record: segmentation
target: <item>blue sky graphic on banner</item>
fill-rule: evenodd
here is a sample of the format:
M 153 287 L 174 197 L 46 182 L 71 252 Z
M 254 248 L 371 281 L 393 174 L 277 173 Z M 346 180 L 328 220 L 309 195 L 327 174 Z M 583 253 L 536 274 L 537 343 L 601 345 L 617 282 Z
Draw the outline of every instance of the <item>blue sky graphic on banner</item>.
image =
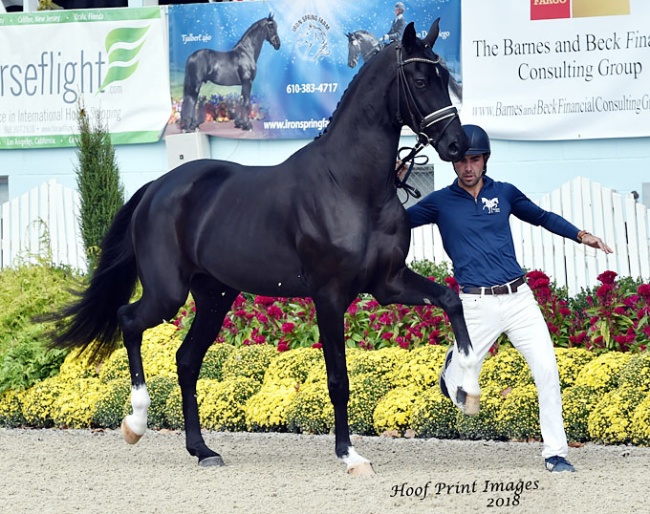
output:
M 388 32 L 395 17 L 394 1 L 346 0 L 274 0 L 253 2 L 174 5 L 169 7 L 171 92 L 174 112 L 165 134 L 196 130 L 221 137 L 255 139 L 302 139 L 316 137 L 325 127 L 347 85 L 363 64 L 363 56 L 353 68 L 348 63 L 350 42 L 348 35 L 360 30 L 368 31 L 368 35 L 359 35 L 359 48 L 363 52 Z M 435 49 L 445 60 L 453 76 L 460 84 L 460 0 L 412 0 L 406 2 L 405 21 L 414 23 L 418 35 L 423 38 L 436 17 L 441 17 L 440 34 Z

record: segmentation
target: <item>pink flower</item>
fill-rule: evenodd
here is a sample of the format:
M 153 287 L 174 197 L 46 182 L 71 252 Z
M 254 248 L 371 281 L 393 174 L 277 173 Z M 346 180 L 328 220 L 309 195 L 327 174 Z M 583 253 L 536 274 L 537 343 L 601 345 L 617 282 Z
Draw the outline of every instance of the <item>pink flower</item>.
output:
M 317 349 L 322 349 L 322 344 L 319 340 L 319 342 L 312 344 L 312 348 Z
M 263 324 L 267 324 L 269 320 L 268 321 L 268 317 L 265 314 L 261 313 L 257 313 L 256 317 L 259 322 Z
M 295 324 L 291 322 L 286 322 L 281 324 L 281 329 L 284 334 L 288 334 L 293 332 L 295 327 Z
M 284 352 L 289 350 L 290 349 L 288 344 L 286 342 L 282 341 L 278 343 L 277 348 L 278 352 Z
M 650 284 L 641 284 L 638 288 L 638 294 L 643 297 L 646 302 L 650 302 Z
M 603 283 L 604 284 L 610 284 L 610 285 L 614 283 L 615 279 L 618 275 L 616 272 L 609 270 L 598 275 L 597 279 Z
M 279 319 L 283 316 L 283 312 L 281 308 L 274 304 L 275 305 L 270 305 L 267 310 L 268 315 L 273 318 L 278 319 Z
M 381 337 L 384 340 L 390 340 L 393 338 L 394 334 L 391 332 L 386 332 L 382 334 Z
M 445 278 L 445 281 L 448 287 L 452 288 L 456 293 L 459 293 L 460 289 L 460 287 L 458 283 L 455 278 L 450 276 Z
M 564 307 L 561 307 L 559 311 L 561 315 L 566 317 L 567 316 L 571 315 L 572 311 L 568 308 Z

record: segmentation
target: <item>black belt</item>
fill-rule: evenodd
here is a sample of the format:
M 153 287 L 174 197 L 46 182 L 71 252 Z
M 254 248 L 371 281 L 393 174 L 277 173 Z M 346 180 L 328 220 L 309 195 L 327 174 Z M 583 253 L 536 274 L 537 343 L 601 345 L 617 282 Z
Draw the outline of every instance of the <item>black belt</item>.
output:
M 462 287 L 461 292 L 468 294 L 500 295 L 514 293 L 518 291 L 518 287 L 526 283 L 526 279 L 522 276 L 506 284 L 487 287 Z

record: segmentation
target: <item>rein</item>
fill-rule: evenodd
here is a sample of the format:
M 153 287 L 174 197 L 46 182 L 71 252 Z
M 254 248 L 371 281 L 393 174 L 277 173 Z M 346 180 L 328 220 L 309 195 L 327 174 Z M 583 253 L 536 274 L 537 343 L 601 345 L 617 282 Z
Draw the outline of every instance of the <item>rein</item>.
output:
M 396 44 L 397 70 L 398 94 L 396 117 L 400 124 L 404 124 L 400 109 L 400 99 L 403 93 L 405 97 L 412 125 L 417 127 L 417 143 L 403 160 L 401 159 L 403 165 L 410 164 L 406 173 L 402 179 L 396 176 L 396 186 L 405 190 L 408 195 L 417 199 L 421 197 L 420 191 L 406 183 L 415 163 L 414 158 L 424 147 L 431 143 L 435 148 L 451 123 L 458 114 L 457 108 L 451 105 L 425 115 L 420 111 L 405 76 L 404 67 L 408 63 L 418 62 L 436 65 L 440 63 L 440 56 L 435 60 L 415 57 L 403 60 L 401 43 Z M 437 139 L 432 142 L 430 138 L 424 131 L 435 124 L 446 121 Z M 405 147 L 399 150 L 409 149 Z M 420 120 L 418 124 L 417 117 Z

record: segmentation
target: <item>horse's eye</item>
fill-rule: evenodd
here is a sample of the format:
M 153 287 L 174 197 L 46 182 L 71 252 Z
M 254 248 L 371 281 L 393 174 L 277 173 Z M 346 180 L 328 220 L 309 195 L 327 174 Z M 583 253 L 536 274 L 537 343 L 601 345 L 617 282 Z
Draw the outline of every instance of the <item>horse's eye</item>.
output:
M 426 87 L 426 81 L 422 79 L 416 79 L 415 81 L 415 85 L 419 88 L 423 88 Z

